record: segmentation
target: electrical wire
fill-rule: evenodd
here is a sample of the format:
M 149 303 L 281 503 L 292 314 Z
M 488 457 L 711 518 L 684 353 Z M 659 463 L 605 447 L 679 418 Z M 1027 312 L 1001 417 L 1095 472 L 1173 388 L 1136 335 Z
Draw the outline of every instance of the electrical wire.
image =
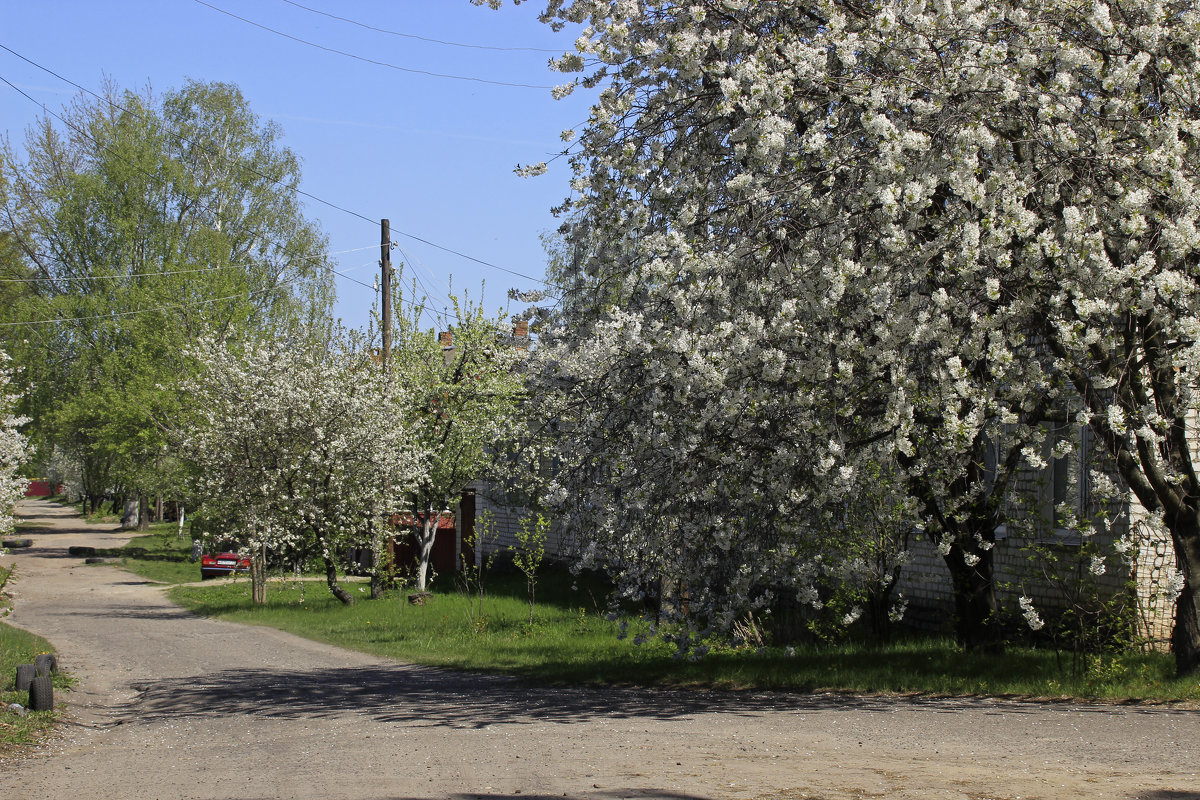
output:
M 198 4 L 247 24 L 299 43 L 324 51 L 367 63 L 403 72 L 440 78 L 474 82 L 485 84 L 509 87 L 545 90 L 553 90 L 553 86 L 500 81 L 476 77 L 442 73 L 405 67 L 369 58 L 306 40 L 253 21 L 201 0 L 192 0 Z
M 542 278 L 537 278 L 458 251 L 396 228 L 391 228 L 392 233 L 414 240 L 471 262 L 561 291 L 565 289 Z M 14 56 L 87 94 L 120 110 L 144 118 L 140 113 L 123 107 L 72 80 L 0 43 L 0 48 Z M 374 226 L 378 225 L 378 221 L 360 213 L 337 204 L 295 187 L 284 186 L 283 182 L 270 177 L 248 166 L 248 171 L 263 179 L 284 187 L 298 195 L 315 201 L 325 206 L 362 220 Z M 41 103 L 0 75 L 1 81 L 52 116 L 74 129 L 66 120 L 50 111 Z M 189 140 L 172 133 L 177 141 L 192 144 Z
M 415 260 L 402 248 L 397 245 L 395 245 L 404 258 L 403 264 L 412 268 L 411 273 L 417 286 L 419 286 L 424 295 L 427 300 L 440 300 L 445 299 L 440 296 L 436 297 L 432 294 L 421 279 L 420 271 Z M 438 323 L 438 317 L 435 311 L 431 311 L 426 304 L 421 304 L 420 311 L 423 316 L 427 312 L 432 314 L 434 323 Z M 416 304 L 414 300 L 411 307 L 416 308 Z M 432 278 L 432 271 L 430 275 Z
M 80 276 L 64 276 L 21 278 L 0 278 L 0 283 L 31 283 L 71 281 L 125 280 L 130 278 L 149 277 L 161 277 L 175 275 L 214 272 L 220 269 L 239 269 L 231 265 L 226 267 L 207 268 L 186 270 L 173 270 L 143 273 Z M 324 257 L 332 257 L 374 248 L 379 245 L 369 245 L 367 246 L 328 253 Z
M 429 38 L 413 34 L 390 30 L 374 26 L 352 19 L 336 15 L 306 6 L 292 0 L 280 0 L 283 2 L 306 11 L 350 24 L 379 33 L 431 43 L 455 47 L 497 51 L 514 51 L 557 54 L 561 55 L 562 51 L 557 49 L 528 47 L 505 47 L 469 44 Z

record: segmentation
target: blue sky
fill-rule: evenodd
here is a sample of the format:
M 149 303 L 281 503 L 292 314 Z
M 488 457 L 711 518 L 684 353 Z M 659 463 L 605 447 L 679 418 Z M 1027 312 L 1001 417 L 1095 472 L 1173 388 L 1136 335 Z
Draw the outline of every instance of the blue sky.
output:
M 354 327 L 365 327 L 373 301 L 381 218 L 389 218 L 397 248 L 391 257 L 407 263 L 437 312 L 448 306 L 449 283 L 493 312 L 506 306 L 509 287 L 536 288 L 537 283 L 423 244 L 405 233 L 527 276 L 542 278 L 545 258 L 538 234 L 559 224 L 549 211 L 569 194 L 567 159 L 553 161 L 547 174 L 533 179 L 514 176 L 513 167 L 546 159 L 563 148 L 559 133 L 586 122 L 589 97 L 584 92 L 556 102 L 548 89 L 498 85 L 482 81 L 550 87 L 568 79 L 546 67 L 552 52 L 498 48 L 570 49 L 575 32 L 556 33 L 536 20 L 542 5 L 536 0 L 496 11 L 461 0 L 202 0 L 0 0 L 0 44 L 80 85 L 97 92 L 106 76 L 123 88 L 169 90 L 189 79 L 237 83 L 255 112 L 282 125 L 285 143 L 303 160 L 303 191 L 367 217 L 371 222 L 306 199 L 306 214 L 325 230 L 339 272 L 336 314 Z M 16 152 L 22 153 L 25 128 L 46 108 L 57 112 L 79 90 L 34 65 L 0 49 L 0 75 L 36 100 L 37 104 L 0 82 L 0 118 Z M 252 23 L 334 50 L 394 66 L 374 64 L 289 39 Z M 326 15 L 335 15 L 390 32 L 373 31 Z M 416 70 L 483 80 L 449 79 L 405 70 Z M 425 324 L 442 326 L 429 314 Z

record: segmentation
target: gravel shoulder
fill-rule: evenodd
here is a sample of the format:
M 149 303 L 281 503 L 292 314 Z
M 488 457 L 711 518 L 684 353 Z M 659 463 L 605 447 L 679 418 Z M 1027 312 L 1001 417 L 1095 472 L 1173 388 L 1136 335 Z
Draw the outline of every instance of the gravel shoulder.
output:
M 1136 798 L 1140 800 L 1200 800 L 1200 712 L 1194 709 L 934 699 L 608 689 L 532 688 L 505 677 L 469 675 L 361 655 L 268 629 L 199 618 L 167 602 L 162 588 L 113 567 L 87 566 L 66 554 L 70 545 L 116 546 L 129 538 L 111 526 L 87 526 L 69 509 L 43 501 L 23 501 L 18 512 L 43 526 L 30 534 L 35 546 L 9 555 L 20 571 L 11 623 L 48 638 L 80 684 L 66 698 L 67 721 L 60 735 L 41 748 L 0 761 L 0 797 L 87 798 L 438 798 L 549 797 L 770 798 Z

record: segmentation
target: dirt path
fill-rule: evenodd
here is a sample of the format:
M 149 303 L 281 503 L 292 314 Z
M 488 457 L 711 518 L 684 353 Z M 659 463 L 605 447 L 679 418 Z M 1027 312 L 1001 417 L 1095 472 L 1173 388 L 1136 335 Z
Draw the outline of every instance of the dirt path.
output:
M 125 538 L 111 529 L 85 525 L 57 505 L 26 501 L 21 514 L 48 527 L 33 533 L 34 547 L 18 553 L 20 574 L 13 623 L 49 638 L 80 684 L 67 698 L 69 721 L 62 736 L 32 755 L 0 761 L 0 798 L 164 798 L 490 798 L 503 796 L 597 798 L 941 798 L 970 800 L 1032 798 L 1135 798 L 1149 800 L 1200 798 L 1200 712 L 1154 708 L 807 696 L 628 690 L 531 689 L 509 679 L 464 675 L 360 655 L 277 632 L 194 617 L 165 601 L 162 590 L 116 568 L 88 567 L 66 555 L 69 544 L 113 545 Z

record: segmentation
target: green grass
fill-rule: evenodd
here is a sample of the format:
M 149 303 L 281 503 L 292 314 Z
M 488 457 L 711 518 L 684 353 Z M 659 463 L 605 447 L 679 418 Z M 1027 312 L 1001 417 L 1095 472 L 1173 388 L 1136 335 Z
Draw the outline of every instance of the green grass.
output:
M 177 523 L 165 522 L 152 524 L 148 533 L 134 538 L 121 548 L 97 548 L 96 555 L 118 559 L 114 564 L 150 580 L 171 584 L 175 584 L 200 580 L 200 563 L 190 561 L 191 547 L 191 538 L 177 536 Z
M 170 596 L 190 610 L 235 621 L 268 626 L 351 649 L 418 663 L 512 674 L 545 683 L 604 684 L 946 695 L 975 695 L 1118 701 L 1200 701 L 1200 680 L 1174 678 L 1172 658 L 1163 654 L 1127 654 L 1088 664 L 1086 669 L 1071 671 L 1069 657 L 1058 658 L 1053 651 L 1012 647 L 1002 656 L 963 653 L 950 641 L 937 638 L 912 638 L 882 647 L 851 645 L 762 650 L 715 650 L 697 661 L 674 659 L 672 649 L 655 639 L 639 646 L 616 637 L 616 624 L 602 617 L 594 599 L 600 590 L 573 590 L 571 577 L 549 573 L 539 581 L 535 624 L 527 625 L 528 608 L 521 576 L 498 576 L 492 580 L 480 614 L 471 599 L 453 590 L 436 591 L 426 606 L 403 605 L 395 592 L 373 602 L 358 586 L 351 589 L 359 598 L 353 607 L 342 607 L 320 583 L 269 585 L 267 606 L 255 607 L 250 604 L 248 584 L 173 588 Z
M 49 643 L 42 638 L 0 622 L 0 754 L 12 748 L 37 743 L 49 732 L 57 712 L 28 712 L 24 717 L 8 710 L 9 704 L 18 703 L 23 706 L 28 704 L 27 692 L 18 692 L 14 690 L 16 667 L 21 664 L 33 663 L 38 654 L 53 651 Z M 67 688 L 72 682 L 67 674 L 59 670 L 53 680 L 56 690 Z

